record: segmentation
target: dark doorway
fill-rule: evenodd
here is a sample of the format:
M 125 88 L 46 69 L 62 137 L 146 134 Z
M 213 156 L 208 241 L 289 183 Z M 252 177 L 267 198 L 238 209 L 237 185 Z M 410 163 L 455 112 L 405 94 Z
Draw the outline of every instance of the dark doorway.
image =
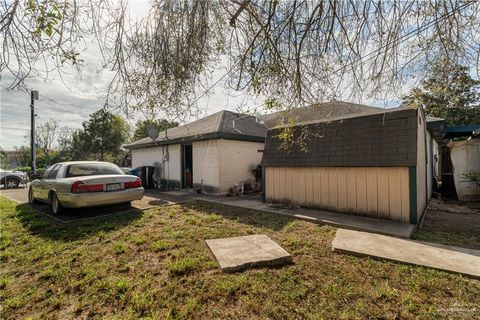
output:
M 185 188 L 193 188 L 193 158 L 192 145 L 183 145 L 183 156 L 182 177 L 182 187 Z

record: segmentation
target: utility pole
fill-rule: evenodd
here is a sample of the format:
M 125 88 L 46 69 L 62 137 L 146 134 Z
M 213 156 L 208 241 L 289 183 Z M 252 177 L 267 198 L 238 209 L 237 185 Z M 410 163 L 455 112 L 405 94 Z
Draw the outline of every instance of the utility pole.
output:
M 31 91 L 31 102 L 30 106 L 31 110 L 31 169 L 35 174 L 36 170 L 36 152 L 35 133 L 35 119 L 34 104 L 34 100 L 38 100 L 39 98 L 39 92 L 37 91 Z

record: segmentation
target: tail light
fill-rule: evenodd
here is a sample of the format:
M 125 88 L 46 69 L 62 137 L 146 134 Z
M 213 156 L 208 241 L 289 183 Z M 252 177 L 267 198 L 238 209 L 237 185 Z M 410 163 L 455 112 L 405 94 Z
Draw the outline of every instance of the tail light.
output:
M 103 184 L 85 184 L 84 182 L 80 181 L 76 181 L 72 184 L 71 188 L 71 192 L 73 193 L 92 192 L 99 192 L 103 191 Z
M 131 188 L 135 188 L 142 187 L 142 183 L 140 178 L 138 176 L 135 181 L 131 181 L 127 182 L 124 183 L 124 188 L 126 189 Z

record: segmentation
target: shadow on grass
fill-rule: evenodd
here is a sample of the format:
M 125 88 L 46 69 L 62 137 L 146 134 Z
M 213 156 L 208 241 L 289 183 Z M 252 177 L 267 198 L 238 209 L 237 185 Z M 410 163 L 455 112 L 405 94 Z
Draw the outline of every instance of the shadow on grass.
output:
M 420 229 L 416 231 L 412 238 L 415 240 L 424 241 L 428 242 L 441 244 L 451 246 L 455 246 L 469 249 L 480 250 L 480 226 L 477 230 L 459 231 L 433 230 Z
M 281 230 L 286 226 L 296 220 L 295 219 L 284 215 L 271 213 L 234 206 L 203 201 L 194 201 L 182 204 L 181 205 L 182 207 L 195 210 L 200 211 L 206 214 L 217 214 L 227 219 L 233 220 L 244 224 L 248 224 L 257 227 L 261 227 L 277 231 Z
M 81 216 L 82 210 L 76 210 L 70 211 L 70 218 L 74 217 L 76 220 L 67 220 L 68 224 L 56 221 L 33 208 L 27 204 L 20 204 L 16 206 L 16 216 L 25 228 L 33 234 L 53 240 L 66 242 L 88 237 L 102 231 L 107 232 L 121 228 L 128 225 L 142 217 L 143 211 L 133 208 L 131 208 L 127 211 L 117 213 L 108 211 L 108 214 L 101 210 L 107 208 L 97 208 L 97 215 L 93 215 L 91 211 L 86 211 L 85 216 Z M 107 209 L 113 210 L 111 207 Z

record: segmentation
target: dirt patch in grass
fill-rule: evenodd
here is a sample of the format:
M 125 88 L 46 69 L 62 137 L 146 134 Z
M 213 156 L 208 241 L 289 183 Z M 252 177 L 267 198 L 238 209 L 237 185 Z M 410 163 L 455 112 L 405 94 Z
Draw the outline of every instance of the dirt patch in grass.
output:
M 472 209 L 465 206 L 466 210 L 460 210 L 462 207 L 458 205 L 454 206 L 446 206 L 450 211 L 438 210 L 442 207 L 438 204 L 438 208 L 432 209 L 427 209 L 421 229 L 415 233 L 414 238 L 419 240 L 428 241 L 480 250 L 480 210 Z
M 408 266 L 333 253 L 330 246 L 336 229 L 276 215 L 210 203 L 198 202 L 153 209 L 140 213 L 120 215 L 66 225 L 58 225 L 39 215 L 27 207 L 18 206 L 13 202 L 0 197 L 2 229 L 1 236 L 0 300 L 2 307 L 0 317 L 4 319 L 39 318 L 65 319 L 78 318 L 116 318 L 120 319 L 157 318 L 185 319 L 266 318 L 284 319 L 299 318 L 325 319 L 352 318 L 448 318 L 454 317 L 479 318 L 480 281 L 421 267 Z M 292 254 L 294 263 L 281 268 L 252 269 L 241 273 L 223 274 L 205 244 L 204 239 L 245 235 L 250 234 L 266 234 Z M 461 309 L 463 313 L 452 313 L 451 308 Z
M 431 230 L 458 231 L 474 231 L 480 229 L 480 210 L 473 210 L 467 213 L 457 212 L 452 212 L 437 210 L 427 210 L 423 226 L 424 229 Z

